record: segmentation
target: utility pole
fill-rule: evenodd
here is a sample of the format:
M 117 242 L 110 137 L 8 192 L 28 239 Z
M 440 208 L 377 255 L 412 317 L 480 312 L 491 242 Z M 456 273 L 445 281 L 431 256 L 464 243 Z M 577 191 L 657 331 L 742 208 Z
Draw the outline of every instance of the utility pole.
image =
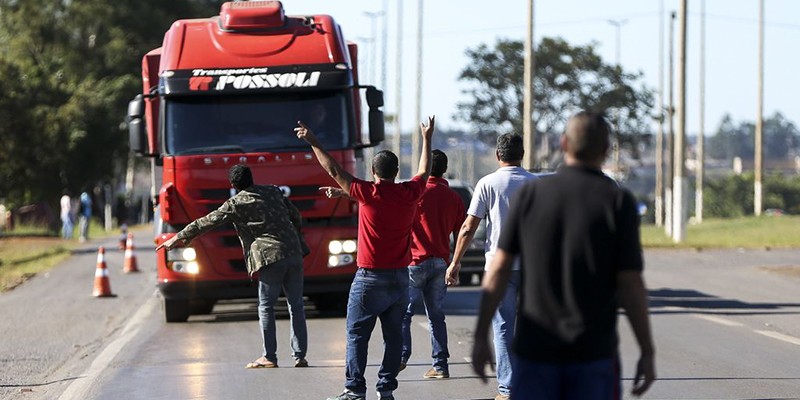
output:
M 661 227 L 664 221 L 663 209 L 664 203 L 663 189 L 664 191 L 663 174 L 663 132 L 665 112 L 664 107 L 664 81 L 663 77 L 664 73 L 664 0 L 660 0 L 659 17 L 659 50 L 658 112 L 658 127 L 656 139 L 655 159 L 656 177 L 655 199 L 654 201 L 655 225 Z
M 673 214 L 674 223 L 673 232 L 673 241 L 679 243 L 685 240 L 688 198 L 688 181 L 686 177 L 685 159 L 686 149 L 685 143 L 686 135 L 685 129 L 686 125 L 686 71 L 687 17 L 687 0 L 680 0 L 680 5 L 678 53 L 678 62 L 677 89 L 678 93 L 677 122 L 677 128 L 674 140 L 674 162 L 673 195 L 674 199 Z
M 697 138 L 695 198 L 695 219 L 697 223 L 701 223 L 703 219 L 703 201 L 704 173 L 704 163 L 705 157 L 704 152 L 705 140 L 704 136 L 705 96 L 705 21 L 705 0 L 701 0 L 700 59 L 700 91 L 699 100 L 700 104 L 699 121 L 699 132 Z
M 757 106 L 757 115 L 755 131 L 755 165 L 754 200 L 754 215 L 760 216 L 763 208 L 762 199 L 763 191 L 762 184 L 763 162 L 763 100 L 764 60 L 764 0 L 759 0 L 758 44 L 758 83 Z
M 381 83 L 380 90 L 387 91 L 387 64 L 388 56 L 387 58 L 388 40 L 388 22 L 389 0 L 384 0 L 382 13 L 383 21 L 381 39 Z
M 533 120 L 534 94 L 533 80 L 535 64 L 534 41 L 533 26 L 534 28 L 534 0 L 528 0 L 527 15 L 527 24 L 524 59 L 524 89 L 523 122 L 523 140 L 524 150 L 523 167 L 530 172 L 535 168 L 536 155 L 535 138 L 536 134 L 535 129 L 535 124 Z
M 667 150 L 665 159 L 666 163 L 665 170 L 666 174 L 665 181 L 665 232 L 668 237 L 672 238 L 674 196 L 672 192 L 673 184 L 673 152 L 674 120 L 673 116 L 674 112 L 674 98 L 673 94 L 674 88 L 674 25 L 676 17 L 676 12 L 672 11 L 670 15 L 669 44 L 668 49 L 669 53 L 668 82 L 668 114 Z
M 401 132 L 402 90 L 402 62 L 403 14 L 403 0 L 397 0 L 397 26 L 396 71 L 395 103 L 396 103 L 394 138 L 393 145 L 393 151 L 398 158 L 398 167 L 402 173 L 401 138 Z
M 370 55 L 370 79 L 368 83 L 372 85 L 375 85 L 378 79 L 377 60 L 377 49 L 378 45 L 377 38 L 377 18 L 381 17 L 385 14 L 381 11 L 371 12 L 366 11 L 364 15 L 371 19 Z M 375 150 L 372 146 L 364 149 L 364 158 L 365 176 L 371 176 L 371 165 Z M 365 131 L 369 130 L 368 126 Z
M 412 130 L 412 155 L 411 174 L 416 173 L 416 169 L 419 163 L 420 156 L 421 134 L 419 125 L 422 121 L 422 112 L 421 108 L 422 94 L 422 72 L 423 42 L 423 0 L 418 0 L 417 36 L 417 71 L 415 97 L 416 106 L 415 107 L 415 124 Z
M 615 115 L 615 125 L 614 136 L 613 151 L 614 169 L 616 174 L 621 174 L 620 165 L 620 116 L 619 107 L 616 108 Z M 608 22 L 616 28 L 616 43 L 615 56 L 617 68 L 621 71 L 621 28 L 629 21 L 626 19 L 617 20 L 609 19 Z

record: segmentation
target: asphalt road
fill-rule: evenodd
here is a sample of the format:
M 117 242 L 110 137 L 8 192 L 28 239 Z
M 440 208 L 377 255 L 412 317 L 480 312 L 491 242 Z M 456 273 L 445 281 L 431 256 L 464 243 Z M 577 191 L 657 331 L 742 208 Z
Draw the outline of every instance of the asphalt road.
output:
M 309 307 L 310 369 L 294 369 L 288 348 L 288 319 L 278 320 L 279 369 L 245 370 L 244 365 L 258 356 L 260 339 L 254 300 L 220 303 L 211 315 L 193 316 L 185 324 L 165 324 L 155 292 L 152 245 L 139 236 L 137 255 L 142 274 L 122 274 L 122 252 L 109 252 L 107 257 L 115 299 L 96 299 L 91 296 L 97 242 L 90 245 L 54 270 L 0 296 L 0 308 L 3 314 L 0 335 L 0 397 L 14 399 L 320 399 L 340 393 L 344 378 L 344 320 L 337 316 L 314 316 L 313 307 Z M 795 317 L 800 310 L 800 250 L 657 251 L 646 251 L 647 269 L 646 278 L 650 292 L 659 379 L 645 397 L 649 399 L 800 399 L 800 324 Z M 477 289 L 468 287 L 449 291 L 447 302 L 452 378 L 435 382 L 421 377 L 428 368 L 430 347 L 424 314 L 416 316 L 412 328 L 415 350 L 408 368 L 399 376 L 400 386 L 395 393 L 398 399 L 492 399 L 495 393 L 494 382 L 484 385 L 470 371 L 468 363 L 477 297 Z M 632 375 L 637 353 L 626 321 L 621 317 L 623 372 L 627 379 Z M 377 327 L 371 342 L 367 379 L 368 387 L 373 388 L 383 347 Z M 632 383 L 625 379 L 626 392 Z M 377 398 L 371 390 L 367 398 Z

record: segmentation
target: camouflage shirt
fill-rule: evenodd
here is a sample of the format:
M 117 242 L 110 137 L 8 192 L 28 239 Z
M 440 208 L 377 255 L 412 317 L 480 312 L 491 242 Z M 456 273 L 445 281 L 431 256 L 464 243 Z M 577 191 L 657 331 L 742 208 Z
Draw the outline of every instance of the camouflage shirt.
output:
M 254 185 L 240 192 L 227 200 L 217 209 L 189 224 L 177 234 L 178 238 L 187 242 L 221 224 L 228 222 L 233 223 L 242 244 L 248 273 L 252 274 L 267 265 L 294 255 L 303 255 L 304 251 L 298 234 L 301 221 L 299 211 L 282 193 L 278 187 L 271 185 Z

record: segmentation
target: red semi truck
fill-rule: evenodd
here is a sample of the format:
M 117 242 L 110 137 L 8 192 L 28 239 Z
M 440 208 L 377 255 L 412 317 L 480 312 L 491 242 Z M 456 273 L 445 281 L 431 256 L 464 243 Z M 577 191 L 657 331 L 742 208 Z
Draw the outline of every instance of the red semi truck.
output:
M 345 40 L 340 26 L 328 15 L 287 16 L 279 1 L 225 2 L 218 17 L 175 21 L 165 35 L 162 46 L 145 54 L 142 63 L 143 93 L 129 103 L 128 120 L 131 149 L 139 155 L 151 158 L 153 195 L 156 203 L 155 242 L 159 244 L 197 218 L 220 206 L 233 193 L 226 176 L 230 166 L 243 162 L 251 168 L 257 184 L 277 184 L 302 213 L 304 237 L 312 251 L 304 260 L 305 292 L 319 307 L 337 306 L 344 299 L 356 268 L 357 204 L 347 199 L 327 199 L 317 188 L 336 184 L 319 165 L 309 147 L 292 132 L 298 120 L 306 122 L 316 133 L 326 148 L 352 174 L 363 165 L 362 149 L 377 145 L 384 139 L 383 94 L 374 87 L 358 85 L 356 45 Z M 256 297 L 256 280 L 247 275 L 241 245 L 232 226 L 224 225 L 196 239 L 188 247 L 157 252 L 158 286 L 163 297 L 165 317 L 168 322 L 184 322 L 190 314 L 208 313 L 218 299 Z M 368 107 L 369 134 L 362 138 L 362 88 Z

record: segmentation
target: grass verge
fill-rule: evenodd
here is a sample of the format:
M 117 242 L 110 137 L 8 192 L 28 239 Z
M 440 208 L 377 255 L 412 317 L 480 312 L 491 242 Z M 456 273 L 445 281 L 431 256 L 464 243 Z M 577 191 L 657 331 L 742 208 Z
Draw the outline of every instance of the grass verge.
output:
M 80 245 L 77 239 L 65 240 L 55 236 L 45 228 L 29 226 L 21 226 L 12 231 L 0 236 L 0 293 L 11 290 L 37 274 L 45 272 L 69 257 L 71 251 Z M 89 233 L 89 238 L 98 238 L 115 237 L 120 234 L 118 228 L 109 232 L 105 232 L 102 226 L 96 223 L 91 223 Z M 145 226 L 135 226 L 130 229 L 135 232 L 146 229 Z
M 782 216 L 776 217 L 768 216 L 752 217 L 729 219 L 708 219 L 700 224 L 688 225 L 684 243 L 674 243 L 665 233 L 664 228 L 653 225 L 643 225 L 641 231 L 642 244 L 646 247 L 655 248 L 800 248 L 800 216 Z

